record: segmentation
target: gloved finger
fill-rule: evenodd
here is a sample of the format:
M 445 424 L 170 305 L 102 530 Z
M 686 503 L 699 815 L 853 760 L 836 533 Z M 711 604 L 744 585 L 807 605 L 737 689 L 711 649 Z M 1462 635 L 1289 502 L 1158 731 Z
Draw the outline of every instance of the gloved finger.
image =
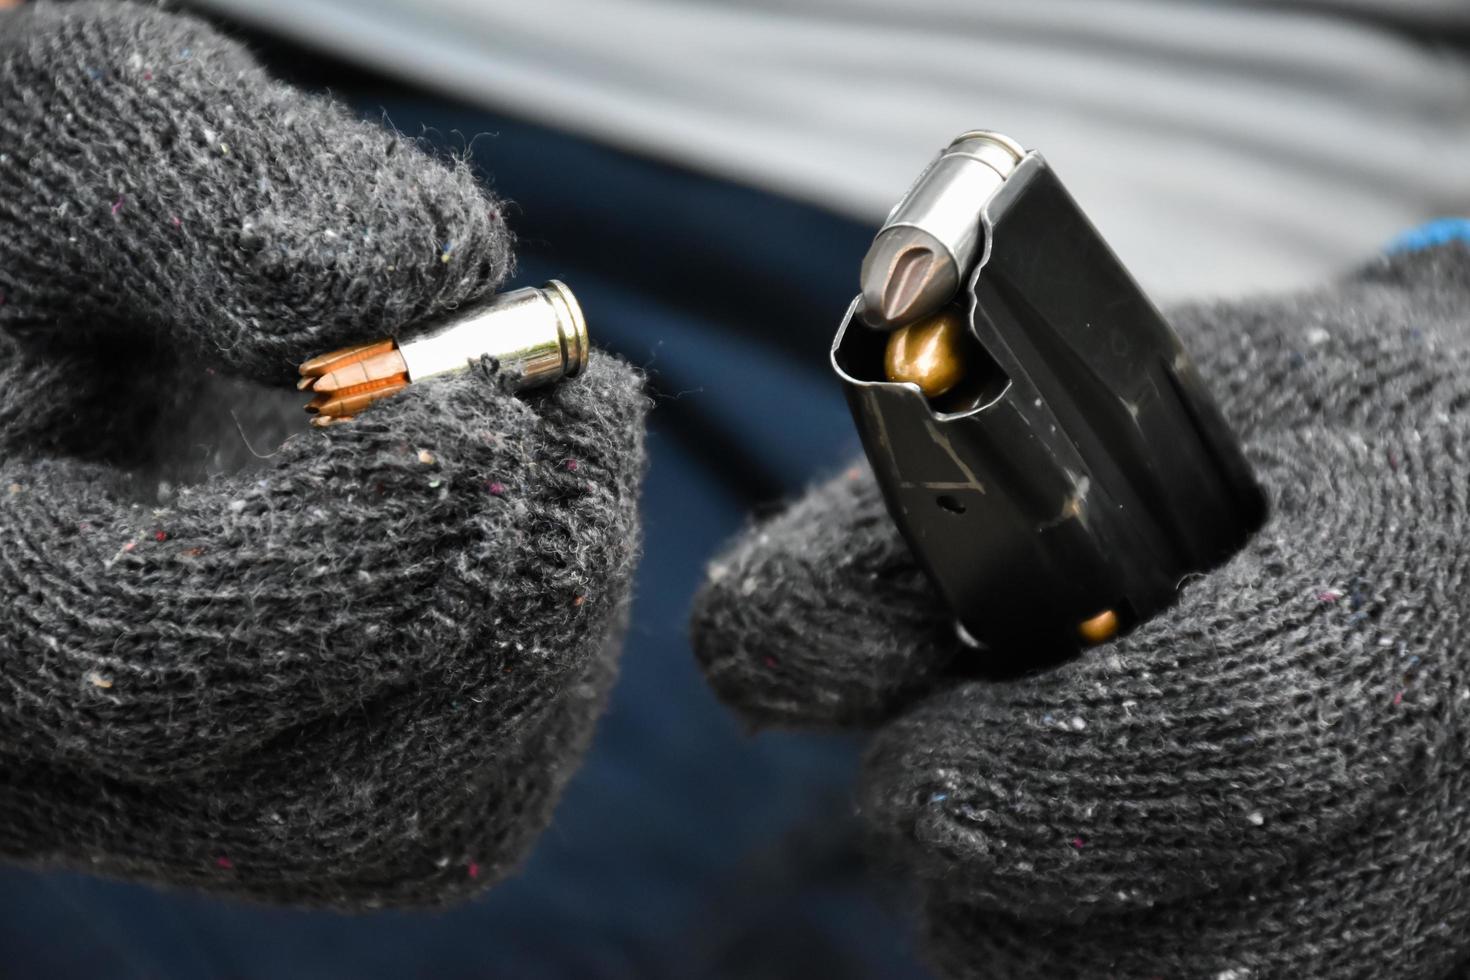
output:
M 963 647 L 956 637 L 950 617 L 915 564 L 886 511 L 870 469 L 861 463 L 813 490 L 787 511 L 741 535 L 708 569 L 708 580 L 694 600 L 691 627 L 695 653 L 710 684 L 723 700 L 755 724 L 807 724 L 853 727 L 875 723 L 940 682 Z
M 1184 588 L 1176 606 L 1134 632 L 1050 672 L 1003 684 L 966 683 L 933 697 L 879 732 L 869 752 L 860 793 L 861 806 L 883 853 L 896 856 L 921 876 L 960 890 L 971 904 L 1030 919 L 1066 920 L 1151 906 L 1270 876 L 1362 823 L 1385 796 L 1423 791 L 1415 759 L 1445 751 L 1456 731 L 1443 723 L 1465 688 L 1470 558 L 1463 547 L 1470 525 L 1464 486 L 1470 459 L 1470 428 L 1463 417 L 1455 425 L 1378 432 L 1309 431 L 1255 439 L 1250 454 L 1272 496 L 1272 516 L 1259 534 L 1228 564 Z
M 978 665 L 953 638 L 950 613 L 933 597 L 882 505 L 870 472 L 863 465 L 812 492 L 787 513 L 747 532 L 710 566 L 710 578 L 695 601 L 692 629 L 696 654 L 720 697 L 756 724 L 869 724 L 892 715 L 926 691 L 951 683 Z M 1292 432 L 1340 429 L 1410 433 L 1417 424 L 1449 424 L 1470 409 L 1470 332 L 1463 327 L 1470 304 L 1470 250 L 1456 243 L 1430 252 L 1381 260 L 1334 290 L 1258 304 L 1215 304 L 1181 309 L 1174 318 L 1223 409 L 1248 445 L 1259 440 L 1264 447 Z M 1378 469 L 1396 466 L 1404 449 L 1387 435 L 1376 437 Z M 1336 499 L 1324 497 L 1317 510 L 1296 516 L 1308 528 L 1340 512 Z M 1248 592 L 1238 597 L 1242 605 L 1256 600 Z
M 303 358 L 355 341 L 388 335 L 492 291 L 511 266 L 511 240 L 495 203 L 464 166 L 444 166 L 401 137 L 270 79 L 241 47 L 199 20 L 128 2 L 40 4 L 9 13 L 0 40 L 0 248 L 0 330 L 34 343 L 81 350 L 103 338 L 189 355 L 262 381 L 286 381 Z
M 636 551 L 636 507 L 645 402 L 638 373 L 607 355 L 595 354 L 583 376 L 525 398 L 510 396 L 482 371 L 413 386 L 346 425 L 289 439 L 263 471 L 183 487 L 166 507 L 145 506 L 126 471 L 68 459 L 7 459 L 0 463 L 0 519 L 8 544 L 0 553 L 0 592 L 8 612 L 0 624 L 5 677 L 0 687 L 0 745 L 9 757 L 145 782 L 203 771 L 254 752 L 279 735 L 409 686 L 434 686 L 514 704 L 531 690 L 555 690 L 586 667 L 573 656 L 581 628 L 603 621 L 621 600 Z
M 1454 242 L 1433 249 L 1376 258 L 1348 277 L 1312 290 L 1245 303 L 1220 301 L 1182 306 L 1170 311 L 1170 319 L 1236 432 L 1247 441 L 1258 433 L 1321 426 L 1349 427 L 1367 431 L 1445 420 L 1464 411 L 1470 393 L 1470 245 Z
M 181 372 L 173 359 L 161 354 L 147 360 L 115 347 L 63 351 L 36 349 L 0 332 L 0 459 L 22 455 L 67 456 L 94 461 L 113 459 L 131 466 L 147 466 L 164 447 L 159 440 L 140 438 L 140 433 L 153 432 L 166 413 L 177 419 L 197 410 L 197 395 L 205 373 L 196 368 Z
M 184 884 L 270 901 L 358 910 L 395 906 L 446 904 L 480 891 L 516 869 L 549 819 L 560 791 L 586 747 L 612 682 L 625 617 L 619 611 L 580 616 L 577 633 L 560 653 L 577 667 L 564 684 L 549 686 L 531 656 L 500 657 L 499 676 L 477 675 L 465 665 L 451 683 L 415 684 L 382 691 L 349 711 L 313 722 L 238 759 L 161 784 L 140 786 L 113 775 L 36 762 L 11 763 L 0 769 L 0 852 L 6 857 L 173 885 Z M 627 585 L 616 577 L 605 584 L 609 591 Z M 500 680 L 516 678 L 511 690 Z
M 1470 776 L 1464 732 L 1457 732 L 1433 751 L 1412 754 L 1390 791 L 1380 795 L 1339 831 L 1311 840 L 1271 874 L 1244 879 L 1184 900 L 1141 892 L 1129 907 L 1076 921 L 1026 917 L 1026 912 L 975 900 L 964 886 L 952 889 L 937 883 L 924 908 L 925 946 L 940 975 L 950 978 L 1208 977 L 1235 980 L 1266 977 L 1425 978 L 1463 977 L 1470 910 L 1464 887 L 1465 869 L 1470 862 Z M 1073 858 L 1079 869 L 1088 861 L 1085 849 Z

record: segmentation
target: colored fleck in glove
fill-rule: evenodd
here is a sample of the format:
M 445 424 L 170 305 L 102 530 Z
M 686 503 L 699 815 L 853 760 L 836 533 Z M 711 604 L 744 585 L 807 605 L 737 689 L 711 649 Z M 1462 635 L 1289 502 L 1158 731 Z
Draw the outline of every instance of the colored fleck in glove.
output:
M 874 727 L 857 798 L 879 853 L 900 863 L 920 884 L 925 943 L 946 977 L 1443 978 L 1470 954 L 1470 635 L 1470 251 L 1461 243 L 1381 260 L 1334 287 L 1290 298 L 1177 310 L 1173 319 L 1240 435 L 1272 502 L 1268 524 L 1222 568 L 1183 584 L 1176 605 L 1134 632 L 1048 672 L 1002 683 L 979 677 L 983 656 L 957 644 L 950 621 L 889 521 L 869 470 L 861 464 L 743 537 L 712 566 L 692 621 L 699 659 L 720 696 L 755 724 Z
M 133 4 L 80 2 L 0 13 L 0 737 L 0 857 L 288 901 L 351 908 L 444 902 L 476 891 L 511 871 L 527 853 L 586 744 L 614 672 L 638 542 L 636 503 L 646 402 L 637 372 L 599 352 L 581 377 L 529 395 L 514 396 L 489 367 L 412 387 L 344 426 L 312 431 L 293 385 L 296 362 L 347 343 L 386 335 L 490 293 L 508 273 L 511 243 L 498 208 L 464 169 L 442 165 L 405 140 L 267 78 L 239 47 L 199 22 Z

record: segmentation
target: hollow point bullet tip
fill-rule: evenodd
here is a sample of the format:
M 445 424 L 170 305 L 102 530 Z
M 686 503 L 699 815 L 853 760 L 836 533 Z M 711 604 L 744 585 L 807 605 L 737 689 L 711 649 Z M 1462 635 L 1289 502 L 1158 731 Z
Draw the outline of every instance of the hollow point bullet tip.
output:
M 407 367 L 395 341 L 386 339 L 372 343 L 353 346 L 313 358 L 302 364 L 299 369 L 303 376 L 298 383 L 298 389 L 314 391 L 314 396 L 306 406 L 306 411 L 322 419 L 351 417 L 373 402 L 402 390 L 409 383 Z

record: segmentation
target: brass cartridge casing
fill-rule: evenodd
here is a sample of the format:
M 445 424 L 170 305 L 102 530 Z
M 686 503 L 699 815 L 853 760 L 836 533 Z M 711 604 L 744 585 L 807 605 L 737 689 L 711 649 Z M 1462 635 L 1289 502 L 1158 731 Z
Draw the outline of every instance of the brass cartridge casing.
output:
M 487 356 L 497 360 L 500 370 L 520 391 L 576 376 L 586 367 L 589 345 L 586 322 L 576 298 L 564 284 L 553 279 L 543 287 L 530 287 L 499 294 L 482 305 L 466 310 L 410 339 L 387 339 L 341 349 L 311 359 L 300 365 L 300 389 L 315 392 L 305 409 L 314 416 L 313 425 L 326 426 L 350 419 L 372 403 L 434 376 L 467 369 Z

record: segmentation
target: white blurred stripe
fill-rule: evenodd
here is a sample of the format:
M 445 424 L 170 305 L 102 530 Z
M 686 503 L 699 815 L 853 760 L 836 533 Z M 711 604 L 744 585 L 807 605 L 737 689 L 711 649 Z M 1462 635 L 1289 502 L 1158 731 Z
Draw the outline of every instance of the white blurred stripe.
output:
M 926 159 L 952 134 L 974 126 L 1004 130 L 1048 157 L 1125 260 L 1159 295 L 1228 294 L 1313 280 L 1359 259 L 1404 227 L 1437 213 L 1470 211 L 1470 71 L 1463 56 L 1433 51 L 1366 22 L 1265 6 L 1125 0 L 811 0 L 732 3 L 692 0 L 198 0 L 205 5 L 482 104 L 811 201 L 876 223 Z

